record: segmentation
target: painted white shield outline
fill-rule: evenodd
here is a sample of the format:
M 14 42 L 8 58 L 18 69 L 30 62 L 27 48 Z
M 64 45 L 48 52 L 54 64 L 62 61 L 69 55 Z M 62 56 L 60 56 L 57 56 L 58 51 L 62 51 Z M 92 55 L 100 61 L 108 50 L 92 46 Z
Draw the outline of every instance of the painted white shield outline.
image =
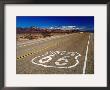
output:
M 61 51 L 54 51 L 56 52 L 51 52 L 52 54 L 42 58 L 39 60 L 39 63 L 36 63 L 35 60 L 36 59 L 39 57 L 36 57 L 31 60 L 32 63 L 40 66 L 47 67 L 60 68 L 72 68 L 78 65 L 79 63 L 78 57 L 82 55 L 76 52 L 71 52 Z M 76 54 L 78 55 L 74 57 L 76 58 L 74 58 L 76 62 L 75 64 L 67 67 L 64 67 L 64 65 L 65 65 L 70 61 L 66 58 L 71 56 L 65 56 L 58 59 L 55 63 L 56 65 L 58 66 L 56 66 L 45 65 L 46 62 L 50 62 L 52 59 L 52 55 L 53 57 L 56 53 L 59 54 L 61 52 L 63 52 L 64 53 L 65 52 L 71 55 L 72 56 L 74 56 Z M 59 63 L 61 60 L 62 62 L 62 60 L 66 62 L 64 63 Z M 59 66 L 61 67 L 56 67 Z M 62 53 L 61 53 L 61 54 L 62 54 Z

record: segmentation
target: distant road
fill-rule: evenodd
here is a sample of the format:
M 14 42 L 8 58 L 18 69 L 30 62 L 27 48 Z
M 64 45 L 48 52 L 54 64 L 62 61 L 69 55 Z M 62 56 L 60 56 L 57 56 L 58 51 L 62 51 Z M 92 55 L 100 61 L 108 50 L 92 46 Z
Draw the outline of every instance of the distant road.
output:
M 58 36 L 54 36 L 42 39 L 36 40 L 31 40 L 21 43 L 17 43 L 16 52 L 16 73 L 19 74 L 93 74 L 94 72 L 94 34 L 92 33 L 71 33 L 73 34 L 69 34 Z

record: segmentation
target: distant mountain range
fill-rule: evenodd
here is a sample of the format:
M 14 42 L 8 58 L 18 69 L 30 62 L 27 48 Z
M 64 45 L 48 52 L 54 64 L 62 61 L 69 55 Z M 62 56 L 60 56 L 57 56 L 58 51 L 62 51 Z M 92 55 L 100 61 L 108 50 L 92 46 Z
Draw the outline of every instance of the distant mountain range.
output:
M 31 26 L 33 27 L 25 28 L 17 27 L 16 29 L 18 34 L 19 33 L 31 33 L 40 32 L 38 33 L 47 32 L 75 32 L 84 31 L 82 32 L 88 31 L 92 31 L 90 30 L 85 30 L 84 28 L 80 28 L 75 26 L 55 26 L 51 27 L 53 26 L 46 28 L 42 28 L 35 26 Z
M 56 29 L 67 30 L 71 30 L 80 29 L 75 27 L 77 26 L 56 26 L 54 27 L 50 27 L 47 29 Z

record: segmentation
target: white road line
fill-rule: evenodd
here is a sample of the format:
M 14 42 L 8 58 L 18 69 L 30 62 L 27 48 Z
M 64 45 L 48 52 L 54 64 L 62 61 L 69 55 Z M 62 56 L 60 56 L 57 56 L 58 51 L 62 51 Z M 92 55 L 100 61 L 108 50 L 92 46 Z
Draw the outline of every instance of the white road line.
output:
M 87 59 L 88 49 L 89 44 L 90 40 L 90 34 L 89 37 L 87 45 L 85 58 L 83 69 L 83 74 L 85 74 L 86 68 Z

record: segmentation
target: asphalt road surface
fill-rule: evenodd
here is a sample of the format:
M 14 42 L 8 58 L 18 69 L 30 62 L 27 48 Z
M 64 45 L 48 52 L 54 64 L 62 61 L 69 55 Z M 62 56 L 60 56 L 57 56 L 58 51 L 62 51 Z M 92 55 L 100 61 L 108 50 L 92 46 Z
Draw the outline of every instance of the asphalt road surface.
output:
M 55 36 L 44 38 L 37 40 L 30 40 L 25 42 L 19 43 L 21 42 L 17 42 L 16 51 L 16 73 L 19 74 L 94 74 L 94 34 L 85 32 L 86 33 L 76 33 L 68 34 L 57 36 Z

